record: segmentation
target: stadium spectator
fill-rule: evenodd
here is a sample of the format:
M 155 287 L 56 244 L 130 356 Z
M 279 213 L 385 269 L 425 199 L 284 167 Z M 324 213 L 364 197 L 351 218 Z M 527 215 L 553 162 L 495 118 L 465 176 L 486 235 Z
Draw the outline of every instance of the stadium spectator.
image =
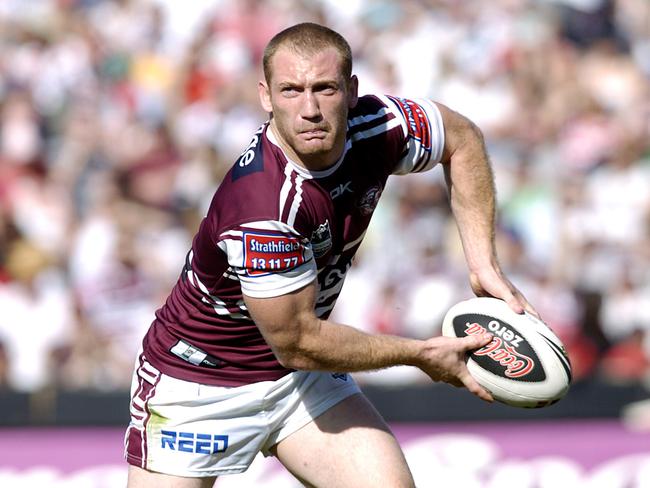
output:
M 54 351 L 52 372 L 16 359 L 8 338 L 2 338 L 8 358 L 7 379 L 26 374 L 32 379 L 15 388 L 35 390 L 50 381 L 77 376 L 74 387 L 101 387 L 101 374 L 86 374 L 86 365 L 98 372 L 101 355 L 116 348 L 96 335 L 93 307 L 82 301 L 86 279 L 98 282 L 102 265 L 119 265 L 119 241 L 150 257 L 130 270 L 147 289 L 139 305 L 155 309 L 183 265 L 178 260 L 223 175 L 264 117 L 250 88 L 258 78 L 260 50 L 273 31 L 302 20 L 325 22 L 346 35 L 352 45 L 364 91 L 426 96 L 458 105 L 483 124 L 496 173 L 502 218 L 499 242 L 524 291 L 557 293 L 567 313 L 562 328 L 582 346 L 587 374 L 598 374 L 605 369 L 586 366 L 598 352 L 625 340 L 613 327 L 609 311 L 624 308 L 625 298 L 618 293 L 628 278 L 623 271 L 633 262 L 629 292 L 647 301 L 650 285 L 650 208 L 646 183 L 650 180 L 650 69 L 649 6 L 646 0 L 608 0 L 589 2 L 510 0 L 461 2 L 443 1 L 253 1 L 175 2 L 164 0 L 31 0 L 4 0 L 0 10 L 0 295 L 33 302 L 39 295 L 26 295 L 26 280 L 8 271 L 7 262 L 17 246 L 47 259 L 47 266 L 33 268 L 32 290 L 58 294 L 67 311 L 54 314 L 65 334 L 41 336 L 37 308 L 24 307 L 4 329 L 38 338 L 45 350 Z M 403 333 L 416 336 L 434 329 L 440 310 L 427 310 L 426 301 L 407 302 L 402 297 L 436 292 L 450 301 L 470 296 L 464 277 L 448 274 L 458 266 L 458 240 L 445 224 L 448 207 L 435 179 L 422 183 L 407 177 L 389 184 L 335 312 L 340 320 L 380 327 L 398 310 Z M 397 222 L 408 246 L 390 250 L 408 270 L 418 270 L 418 279 L 390 280 L 396 260 L 387 261 L 381 247 Z M 388 298 L 383 310 L 346 303 L 346 295 L 383 290 Z M 642 317 L 641 341 L 644 357 L 650 357 L 648 317 Z M 136 231 L 122 235 L 122 213 L 128 214 Z M 423 235 L 417 222 L 434 217 L 437 224 Z M 557 309 L 544 306 L 540 313 L 557 324 Z M 110 388 L 127 388 L 115 372 Z M 443 276 L 449 288 L 437 288 L 436 276 Z M 539 284 L 538 268 L 552 272 Z M 149 324 L 139 324 L 131 329 L 134 336 Z

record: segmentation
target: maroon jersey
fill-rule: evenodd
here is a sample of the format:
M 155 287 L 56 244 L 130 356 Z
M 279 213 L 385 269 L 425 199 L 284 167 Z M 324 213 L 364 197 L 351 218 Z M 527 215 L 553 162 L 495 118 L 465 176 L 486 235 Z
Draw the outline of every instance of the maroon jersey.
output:
M 444 142 L 442 120 L 436 105 L 427 100 L 408 100 L 385 96 L 364 96 L 349 114 L 345 152 L 333 166 L 323 171 L 309 171 L 286 157 L 268 124 L 262 126 L 221 183 L 195 237 L 180 277 L 163 307 L 159 309 L 143 343 L 146 358 L 162 372 L 177 378 L 211 385 L 234 386 L 277 379 L 291 372 L 279 363 L 246 309 L 243 296 L 272 297 L 289 293 L 317 280 L 318 290 L 315 312 L 320 318 L 327 318 L 334 306 L 355 253 L 360 244 L 389 175 L 424 171 L 434 166 L 441 158 Z

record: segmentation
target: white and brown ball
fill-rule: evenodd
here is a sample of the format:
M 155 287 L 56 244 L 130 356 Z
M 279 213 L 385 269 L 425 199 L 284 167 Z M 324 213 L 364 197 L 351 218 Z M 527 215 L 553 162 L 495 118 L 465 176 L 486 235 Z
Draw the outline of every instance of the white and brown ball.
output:
M 494 335 L 490 344 L 468 355 L 467 365 L 472 376 L 500 402 L 516 407 L 533 408 L 545 407 L 556 402 L 566 394 L 571 382 L 571 365 L 563 344 L 545 323 L 528 313 L 517 314 L 504 301 L 494 298 L 481 297 L 462 301 L 451 307 L 443 320 L 442 334 L 449 337 L 461 337 L 488 332 Z

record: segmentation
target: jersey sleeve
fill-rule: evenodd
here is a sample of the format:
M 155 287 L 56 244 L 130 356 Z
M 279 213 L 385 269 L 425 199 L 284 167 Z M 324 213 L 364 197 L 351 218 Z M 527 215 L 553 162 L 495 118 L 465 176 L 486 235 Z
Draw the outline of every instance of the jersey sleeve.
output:
M 441 160 L 445 143 L 443 122 L 441 114 L 435 103 L 427 99 L 409 99 L 390 96 L 381 97 L 388 108 L 400 121 L 404 139 L 404 149 L 403 156 L 398 162 L 392 173 L 397 175 L 427 171 L 435 166 Z
M 317 273 L 316 266 L 309 240 L 299 235 L 290 225 L 277 221 L 258 221 L 244 224 L 221 233 L 217 245 L 227 256 L 229 266 L 232 272 L 237 275 L 243 293 L 254 298 L 268 298 L 286 294 L 306 286 L 316 278 Z

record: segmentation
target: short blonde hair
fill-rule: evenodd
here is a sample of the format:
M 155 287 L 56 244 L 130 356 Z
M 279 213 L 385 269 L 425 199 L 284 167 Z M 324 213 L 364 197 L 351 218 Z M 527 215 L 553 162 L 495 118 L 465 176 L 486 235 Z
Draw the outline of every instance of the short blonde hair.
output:
M 348 80 L 352 75 L 352 58 L 351 49 L 347 41 L 338 33 L 322 25 L 307 22 L 294 25 L 276 34 L 268 43 L 263 53 L 263 69 L 266 82 L 270 83 L 272 74 L 271 63 L 273 57 L 280 47 L 286 46 L 295 51 L 302 54 L 312 55 L 332 46 L 339 52 L 341 58 L 341 68 L 343 76 Z

